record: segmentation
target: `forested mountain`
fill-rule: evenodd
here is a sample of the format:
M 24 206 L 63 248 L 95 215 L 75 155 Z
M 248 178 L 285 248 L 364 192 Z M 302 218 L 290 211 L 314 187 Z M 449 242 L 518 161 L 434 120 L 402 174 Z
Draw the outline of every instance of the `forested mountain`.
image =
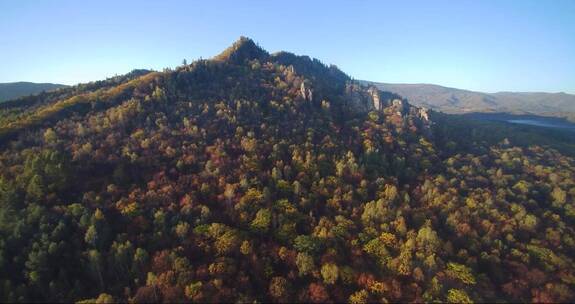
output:
M 430 84 L 392 84 L 386 83 L 364 82 L 373 85 L 382 90 L 389 91 L 405 97 L 416 105 L 448 113 L 491 112 L 502 112 L 520 114 L 534 114 L 538 115 L 562 117 L 575 121 L 575 95 L 563 93 L 519 92 L 508 92 L 486 93 L 457 89 Z
M 137 71 L 125 76 L 80 86 L 0 105 L 0 301 L 173 302 L 384 302 L 441 301 L 454 303 L 477 302 L 571 302 L 575 300 L 575 160 L 553 149 L 552 141 L 542 146 L 532 139 L 514 141 L 515 130 L 496 125 L 484 126 L 412 106 L 400 96 L 358 83 L 334 66 L 327 66 L 315 59 L 284 52 L 269 54 L 249 39 L 242 38 L 218 56 L 161 72 Z

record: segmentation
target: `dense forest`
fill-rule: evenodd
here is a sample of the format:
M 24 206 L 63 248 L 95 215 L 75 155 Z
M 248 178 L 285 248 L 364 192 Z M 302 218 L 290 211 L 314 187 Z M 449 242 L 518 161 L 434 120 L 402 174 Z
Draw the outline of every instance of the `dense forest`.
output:
M 467 303 L 478 302 L 575 302 L 575 163 L 571 155 L 559 151 L 570 143 L 515 139 L 513 130 L 480 124 L 415 107 L 400 96 L 358 83 L 334 66 L 328 66 L 315 59 L 283 52 L 270 54 L 245 37 L 216 57 L 160 72 L 138 71 L 103 81 L 66 88 L 0 105 L 0 302 L 63 301 L 108 302 L 434 302 Z

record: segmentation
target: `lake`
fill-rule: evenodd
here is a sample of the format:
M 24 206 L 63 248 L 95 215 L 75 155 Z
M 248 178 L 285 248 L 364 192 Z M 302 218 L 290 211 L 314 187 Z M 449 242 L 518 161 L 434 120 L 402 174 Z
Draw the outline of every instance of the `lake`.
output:
M 491 121 L 498 121 L 516 124 L 539 127 L 548 128 L 558 129 L 566 131 L 575 132 L 575 124 L 560 118 L 546 117 L 530 115 L 516 115 L 500 113 L 475 113 L 471 114 L 467 114 L 465 115 L 475 119 Z
M 575 130 L 575 125 L 565 122 L 561 122 L 549 121 L 545 119 L 507 119 L 509 120 L 504 120 L 511 123 L 529 125 L 543 127 L 552 128 L 571 129 Z

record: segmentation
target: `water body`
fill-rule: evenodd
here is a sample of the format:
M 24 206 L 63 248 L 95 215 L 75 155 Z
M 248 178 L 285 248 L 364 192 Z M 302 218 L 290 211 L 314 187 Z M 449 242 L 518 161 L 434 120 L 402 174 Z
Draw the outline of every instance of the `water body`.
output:
M 468 114 L 471 118 L 480 120 L 505 122 L 515 124 L 554 129 L 565 131 L 575 132 L 575 124 L 559 118 L 537 116 L 531 115 L 515 115 L 500 113 L 474 113 L 472 114 Z
M 551 128 L 570 129 L 575 131 L 575 125 L 569 123 L 563 122 L 549 121 L 545 119 L 508 119 L 510 120 L 505 120 L 505 121 L 516 124 L 521 124 L 535 126 Z

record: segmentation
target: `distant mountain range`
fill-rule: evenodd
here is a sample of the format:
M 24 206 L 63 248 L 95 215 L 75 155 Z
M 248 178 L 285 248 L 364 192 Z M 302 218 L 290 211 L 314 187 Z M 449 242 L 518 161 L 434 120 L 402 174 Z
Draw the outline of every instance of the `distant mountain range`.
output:
M 64 87 L 67 85 L 48 83 L 19 82 L 13 82 L 11 83 L 0 83 L 0 102 L 14 99 L 25 96 L 32 95 L 40 93 L 44 91 L 49 91 Z
M 440 86 L 431 84 L 395 84 L 371 82 L 365 81 L 381 90 L 392 92 L 407 98 L 410 103 L 448 113 L 457 114 L 475 112 L 501 112 L 515 114 L 530 114 L 560 117 L 575 121 L 575 95 L 563 93 L 515 92 L 484 93 Z

